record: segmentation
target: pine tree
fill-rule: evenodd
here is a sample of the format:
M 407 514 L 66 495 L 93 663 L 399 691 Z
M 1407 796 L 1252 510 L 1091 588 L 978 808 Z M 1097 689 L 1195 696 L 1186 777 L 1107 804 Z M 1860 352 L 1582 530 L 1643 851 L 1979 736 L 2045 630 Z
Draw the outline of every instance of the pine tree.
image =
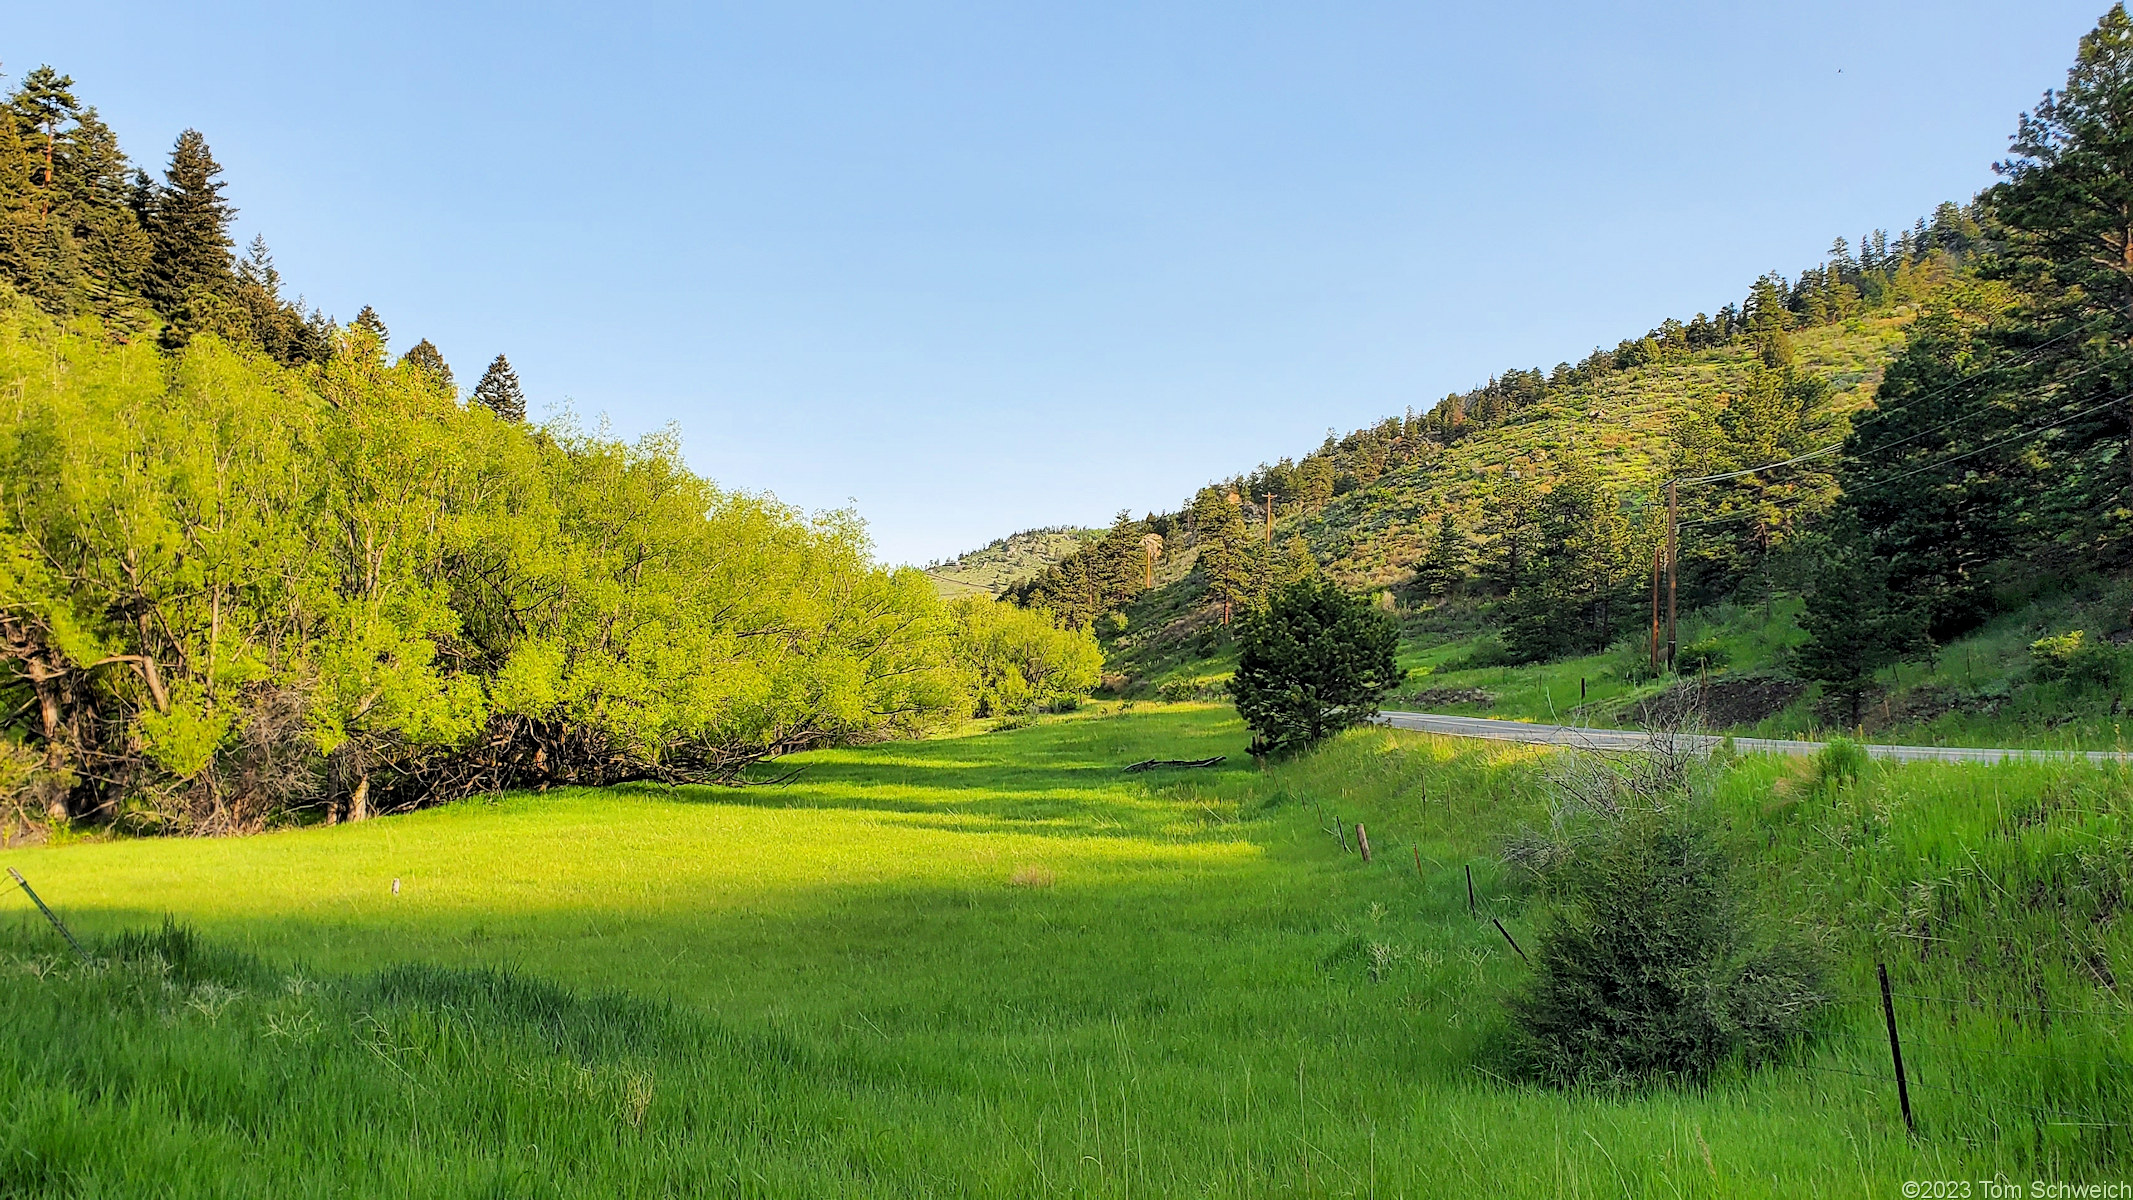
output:
M 2022 114 L 2010 147 L 2015 157 L 1995 166 L 2005 181 L 1986 194 L 1992 211 L 2006 227 L 2008 264 L 2018 276 L 2063 288 L 2078 285 L 2097 306 L 2122 311 L 2133 301 L 2133 234 L 2124 215 L 2133 209 L 2133 25 L 2122 4 L 2113 6 L 2081 41 L 2064 88 L 2046 96 L 2033 112 Z
M 353 323 L 354 328 L 366 334 L 377 342 L 381 349 L 389 344 L 390 337 L 388 328 L 374 308 L 366 304 L 358 313 Z
M 1403 677 L 1396 660 L 1398 630 L 1395 622 L 1321 577 L 1296 582 L 1276 593 L 1264 610 L 1248 614 L 1239 626 L 1240 659 L 1230 687 L 1239 713 L 1256 735 L 1251 747 L 1254 754 L 1303 750 L 1335 732 L 1374 718 L 1381 701 Z
M 1292 534 L 1279 553 L 1271 560 L 1271 577 L 1269 581 L 1269 594 L 1276 594 L 1295 583 L 1319 578 L 1323 572 L 1304 539 L 1299 535 Z
M 177 312 L 192 289 L 224 290 L 234 281 L 230 225 L 237 211 L 222 195 L 221 170 L 202 135 L 191 128 L 178 135 L 163 182 L 148 199 L 147 228 L 153 245 L 145 284 L 149 298 L 166 315 Z
M 130 206 L 128 180 L 132 168 L 109 127 L 92 107 L 81 113 L 62 141 L 60 181 L 74 226 L 73 234 L 80 247 L 86 299 L 109 323 L 140 289 L 152 256 L 152 241 Z
M 1255 560 L 1259 545 L 1244 521 L 1240 509 L 1220 488 L 1205 488 L 1197 497 L 1193 510 L 1196 543 L 1199 548 L 1197 565 L 1205 580 L 1210 598 L 1220 606 L 1223 624 L 1229 624 L 1240 606 L 1250 606 L 1256 597 L 1257 567 Z
M 1436 532 L 1423 559 L 1416 568 L 1415 581 L 1430 596 L 1441 597 L 1454 595 L 1469 574 L 1473 560 L 1472 550 L 1464 534 L 1458 529 L 1450 512 L 1441 513 Z
M 401 363 L 414 366 L 435 380 L 442 388 L 456 393 L 456 385 L 452 371 L 439 350 L 426 338 L 421 340 L 401 357 Z
M 472 400 L 488 408 L 503 420 L 514 422 L 524 422 L 526 415 L 525 399 L 518 379 L 505 355 L 499 354 L 488 367 L 472 392 Z
M 41 225 L 48 222 L 54 199 L 58 196 L 59 135 L 62 126 L 71 124 L 80 114 L 80 104 L 72 92 L 73 80 L 44 64 L 26 75 L 20 88 L 10 99 L 8 106 L 17 126 L 18 135 L 30 149 L 41 153 L 42 161 L 33 165 L 32 180 L 38 195 L 38 218 Z
M 1890 573 L 1886 562 L 1856 546 L 1849 546 L 1824 560 L 1799 622 L 1809 639 L 1796 651 L 1798 669 L 1804 677 L 1823 682 L 1826 691 L 1846 704 L 1851 726 L 1859 724 L 1862 700 L 1878 670 L 1926 647 L 1923 614 L 1915 604 L 1900 599 L 1890 588 Z

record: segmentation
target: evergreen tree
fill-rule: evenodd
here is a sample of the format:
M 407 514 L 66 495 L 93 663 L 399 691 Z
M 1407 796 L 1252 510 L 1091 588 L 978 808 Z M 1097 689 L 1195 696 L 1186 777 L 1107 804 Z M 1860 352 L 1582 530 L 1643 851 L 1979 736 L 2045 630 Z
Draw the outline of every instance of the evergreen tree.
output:
M 1863 696 L 1871 687 L 1874 673 L 1926 647 L 1923 615 L 1916 605 L 1891 592 L 1888 565 L 1861 547 L 1849 546 L 1824 560 L 1799 622 L 1809 638 L 1796 652 L 1798 669 L 1804 677 L 1823 682 L 1826 691 L 1846 703 L 1850 726 L 1859 724 Z
M 1102 537 L 1085 544 L 1032 579 L 1009 589 L 1006 597 L 1021 606 L 1048 610 L 1061 628 L 1089 628 L 1103 615 L 1117 610 L 1143 590 L 1148 551 L 1144 540 L 1149 536 L 1146 525 L 1122 510 Z
M 504 354 L 499 354 L 488 367 L 474 389 L 470 399 L 488 408 L 500 418 L 515 423 L 524 421 L 526 417 L 526 403 L 518 378 Z
M 1403 677 L 1396 663 L 1397 624 L 1365 602 L 1345 594 L 1332 581 L 1316 578 L 1295 582 L 1275 594 L 1265 609 L 1247 614 L 1238 629 L 1241 656 L 1230 687 L 1238 710 L 1254 734 L 1253 753 L 1301 751 L 1337 731 L 1373 719 L 1382 700 Z
M 128 177 L 132 169 L 110 128 L 92 107 L 83 112 L 63 142 L 61 185 L 65 189 L 85 277 L 85 300 L 109 322 L 140 292 L 152 254 L 152 240 L 129 205 Z
M 1239 607 L 1249 607 L 1256 596 L 1258 545 L 1242 517 L 1240 503 L 1231 503 L 1230 494 L 1214 487 L 1201 490 L 1193 509 L 1194 530 L 1199 552 L 1197 563 L 1211 599 L 1220 606 L 1223 624 L 1229 625 Z
M 1996 284 L 1955 290 L 1926 309 L 1876 393 L 1877 411 L 1856 418 L 1839 471 L 1845 519 L 1858 529 L 1864 552 L 1886 563 L 1891 590 L 1922 606 L 1930 635 L 1943 641 L 1980 624 L 1996 610 L 1994 581 L 2010 573 L 2047 576 L 2123 566 L 2133 559 L 2133 505 L 2128 505 L 2128 394 L 2133 392 L 2133 233 L 2123 217 L 2133 203 L 2133 22 L 2115 5 L 2082 42 L 2065 86 L 2020 118 L 2001 183 L 1985 193 L 1974 216 L 1950 205 L 1937 212 L 1927 237 L 1937 253 L 1990 251 L 1983 268 Z
M 365 334 L 375 341 L 382 351 L 389 343 L 390 337 L 388 327 L 373 307 L 366 304 L 358 313 L 352 325 L 355 329 Z
M 72 92 L 73 80 L 44 64 L 26 75 L 19 90 L 9 99 L 8 108 L 16 124 L 18 137 L 33 154 L 41 153 L 41 164 L 33 160 L 31 180 L 38 197 L 38 216 L 40 223 L 47 223 L 56 198 L 60 196 L 57 169 L 63 157 L 59 151 L 61 128 L 72 124 L 80 114 L 80 104 Z
M 1321 577 L 1321 568 L 1302 537 L 1292 534 L 1278 554 L 1272 557 L 1268 591 L 1269 595 L 1276 594 L 1296 583 Z
M 1534 554 L 1520 585 L 1511 591 L 1508 608 L 1511 618 L 1504 640 L 1515 657 L 1530 661 L 1601 649 L 1612 639 L 1617 622 L 1634 607 L 1627 596 L 1639 576 L 1630 527 L 1616 500 L 1588 464 L 1573 461 L 1535 510 Z
M 177 137 L 162 185 L 149 197 L 147 226 L 152 246 L 146 282 L 147 295 L 164 314 L 175 314 L 194 290 L 225 291 L 234 280 L 230 226 L 237 211 L 222 195 L 221 169 L 202 135 L 189 128 Z
M 1415 581 L 1430 597 L 1454 596 L 1469 573 L 1473 561 L 1472 550 L 1464 534 L 1458 528 L 1449 510 L 1440 515 L 1438 526 L 1427 551 L 1416 570 Z
M 456 394 L 456 386 L 451 369 L 439 350 L 426 338 L 421 340 L 401 357 L 402 364 L 411 365 L 424 372 L 438 383 L 440 387 Z
M 1988 202 L 2007 235 L 2006 264 L 2012 274 L 2054 290 L 2079 287 L 2096 307 L 2124 311 L 2133 301 L 2133 227 L 2126 214 L 2133 211 L 2133 24 L 2121 3 L 2112 7 L 2082 40 L 2064 88 L 2021 117 L 2011 147 L 2013 158 L 1996 166 L 2006 181 L 1988 193 Z

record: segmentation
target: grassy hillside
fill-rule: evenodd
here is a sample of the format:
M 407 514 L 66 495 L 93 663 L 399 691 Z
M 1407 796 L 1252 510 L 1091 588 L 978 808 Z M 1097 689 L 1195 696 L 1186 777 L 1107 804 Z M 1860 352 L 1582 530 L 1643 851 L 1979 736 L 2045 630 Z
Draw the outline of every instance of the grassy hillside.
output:
M 944 600 L 978 593 L 996 597 L 1011 585 L 1036 576 L 1094 538 L 1100 531 L 1065 527 L 1021 531 L 947 561 L 925 568 Z
M 2070 887 L 2067 857 L 2106 855 L 2123 876 L 2133 793 L 2125 776 L 2086 768 L 1874 768 L 1855 783 L 1777 761 L 1733 765 L 1716 790 L 1739 848 L 1791 916 L 1825 926 L 1842 1002 L 1826 1043 L 1798 1064 L 1683 1092 L 1566 1094 L 1503 1083 L 1490 1066 L 1500 998 L 1525 972 L 1488 916 L 1532 944 L 1528 899 L 1493 857 L 1515 828 L 1547 818 L 1539 753 L 1366 729 L 1292 764 L 1255 771 L 1226 710 L 1187 706 L 1060 718 L 1008 733 L 802 755 L 809 772 L 785 789 L 567 791 L 239 840 L 82 843 L 11 852 L 17 866 L 114 962 L 78 969 L 17 892 L 0 940 L 12 998 L 0 1011 L 0 1178 L 9 1194 L 310 1195 L 1249 1195 L 1896 1194 L 1905 1178 L 2066 1177 L 2124 1161 L 2123 1130 L 2061 1125 L 2025 1103 L 2084 1119 L 2126 1111 L 2123 1012 L 2099 982 L 2133 968 L 2112 899 Z M 1907 999 L 1923 1134 L 1910 1142 L 1897 1118 L 1870 975 L 1884 957 L 1906 995 L 1965 998 L 1949 1012 Z M 1123 762 L 1223 753 L 1224 768 L 1165 777 L 1122 775 Z M 2114 1013 L 2036 1023 L 1971 1001 Z M 1378 854 L 1366 866 L 1329 830 L 1365 821 Z M 166 913 L 201 931 L 201 942 L 151 934 Z M 1467 914 L 1466 867 L 1473 867 L 1482 920 Z
M 1818 738 L 1857 734 L 1879 741 L 1925 745 L 2026 747 L 2040 749 L 2128 749 L 2129 695 L 2125 681 L 2042 678 L 2032 644 L 2079 630 L 2086 643 L 2121 647 L 2133 639 L 2133 581 L 2097 578 L 2074 581 L 1917 660 L 1882 669 L 1854 728 L 1816 685 L 1797 679 L 1789 653 L 1804 637 L 1797 625 L 1800 599 L 1781 595 L 1766 605 L 1726 603 L 1686 615 L 1679 637 L 1690 658 L 1707 654 L 1714 665 L 1678 681 L 1646 679 L 1642 645 L 1621 645 L 1609 652 L 1525 666 L 1489 665 L 1495 638 L 1453 612 L 1411 614 L 1406 624 L 1401 661 L 1411 674 L 1387 706 L 1607 727 L 1639 724 L 1650 706 L 1669 711 L 1696 693 L 1711 727 L 1757 736 Z M 1211 658 L 1191 665 L 1217 679 L 1229 661 Z

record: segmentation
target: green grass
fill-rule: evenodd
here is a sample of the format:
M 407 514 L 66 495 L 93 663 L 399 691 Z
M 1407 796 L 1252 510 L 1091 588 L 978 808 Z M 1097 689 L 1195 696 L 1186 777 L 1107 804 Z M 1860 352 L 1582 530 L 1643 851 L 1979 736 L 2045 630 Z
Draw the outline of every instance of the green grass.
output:
M 1879 954 L 1914 988 L 2091 1008 L 2112 1004 L 2092 970 L 2133 971 L 2111 898 L 2132 794 L 2123 776 L 2084 768 L 1902 768 L 1836 786 L 1774 761 L 1732 767 L 1718 788 L 1738 843 L 1791 915 L 1826 925 L 1846 997 L 1830 1041 L 1807 1063 L 1687 1091 L 1564 1095 L 1494 1078 L 1487 1046 L 1523 968 L 1491 924 L 1467 916 L 1464 869 L 1473 866 L 1484 912 L 1530 939 L 1532 914 L 1493 854 L 1521 824 L 1546 820 L 1539 752 L 1364 729 L 1299 762 L 1255 770 L 1233 715 L 1209 705 L 1061 717 L 1012 732 L 805 755 L 810 770 L 786 789 L 563 792 L 243 839 L 97 842 L 10 851 L 7 856 L 114 962 L 77 969 L 21 897 L 0 938 L 10 999 L 0 1014 L 0 1195 L 319 1195 L 1696 1195 L 1896 1194 L 1903 1179 L 2083 1170 L 2122 1162 L 2121 1135 L 2037 1125 L 1994 1099 L 2126 1107 L 2122 1014 L 2044 1031 L 1951 1017 L 1932 1040 L 2052 1052 L 2080 1069 L 1957 1076 L 1921 1044 L 1920 1070 L 1987 1095 L 1956 1106 L 1920 1092 L 1925 1135 L 1911 1144 L 1896 1119 L 1866 975 Z M 1222 769 L 1129 777 L 1123 762 L 1221 753 Z M 1377 856 L 1367 867 L 1327 830 L 1367 823 Z M 200 936 L 140 939 L 169 915 Z
M 1427 708 L 1471 715 L 1606 728 L 1623 725 L 1626 710 L 1676 684 L 1674 679 L 1646 679 L 1647 649 L 1641 641 L 1594 654 L 1534 664 L 1466 667 L 1476 654 L 1496 644 L 1493 632 L 1476 632 L 1479 618 L 1441 617 L 1426 613 L 1410 618 L 1398 658 L 1410 676 L 1388 707 L 1403 706 L 1427 697 Z M 1801 603 L 1787 596 L 1768 606 L 1724 604 L 1682 616 L 1676 637 L 1683 646 L 1715 641 L 1728 663 L 1720 678 L 1770 674 L 1783 668 L 1788 648 L 1800 638 L 1795 622 Z M 1487 702 L 1444 702 L 1444 692 L 1483 691 L 1494 698 Z

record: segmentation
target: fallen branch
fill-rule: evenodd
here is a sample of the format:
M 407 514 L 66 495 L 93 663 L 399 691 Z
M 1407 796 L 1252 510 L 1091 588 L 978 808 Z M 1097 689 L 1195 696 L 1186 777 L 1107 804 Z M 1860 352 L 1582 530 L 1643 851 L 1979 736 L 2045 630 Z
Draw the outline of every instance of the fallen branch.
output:
M 1226 756 L 1216 756 L 1211 758 L 1196 760 L 1164 760 L 1150 759 L 1127 765 L 1122 769 L 1126 772 L 1138 772 L 1160 768 L 1208 768 L 1216 766 L 1225 761 Z
M 722 786 L 740 787 L 781 786 L 788 783 L 800 775 L 807 769 L 807 765 L 801 765 L 770 779 L 745 779 L 737 776 L 721 781 Z

